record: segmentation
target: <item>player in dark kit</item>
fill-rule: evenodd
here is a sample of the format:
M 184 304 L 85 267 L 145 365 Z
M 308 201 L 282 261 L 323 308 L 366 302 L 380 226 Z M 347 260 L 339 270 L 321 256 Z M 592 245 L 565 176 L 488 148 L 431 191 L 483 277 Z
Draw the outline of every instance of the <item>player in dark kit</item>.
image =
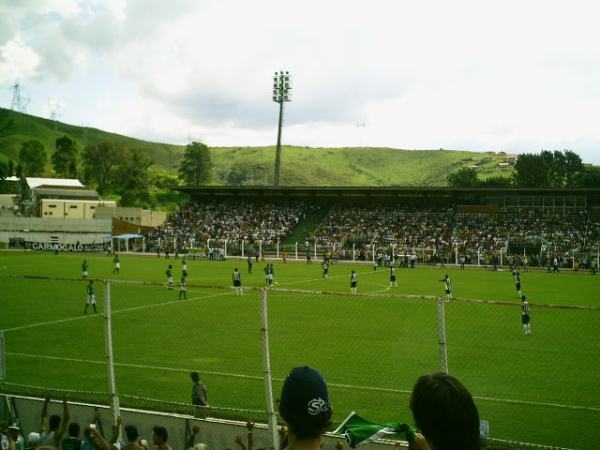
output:
M 357 292 L 357 286 L 358 276 L 354 270 L 353 269 L 351 273 L 350 284 L 351 292 L 352 294 L 356 294 Z
M 515 281 L 515 285 L 518 297 L 520 298 L 522 297 L 521 286 L 520 274 L 518 270 L 514 269 L 516 270 L 513 270 L 513 276 Z
M 120 263 L 120 259 L 118 255 L 119 254 L 115 254 L 113 261 L 114 265 L 113 274 L 119 274 L 121 265 Z
M 233 273 L 232 276 L 232 280 L 236 293 L 236 295 L 243 295 L 243 291 L 241 285 L 241 275 L 237 268 L 235 268 Z
M 322 275 L 323 279 L 327 279 L 328 277 L 329 264 L 328 260 L 324 260 L 322 264 Z
M 168 289 L 173 289 L 173 274 L 172 265 L 169 265 L 168 268 L 165 273 L 167 277 L 167 285 Z
M 530 307 L 528 302 L 525 296 L 521 296 L 521 317 L 523 329 L 525 335 L 531 335 L 530 312 Z
M 180 282 L 180 289 L 179 296 L 179 300 L 182 300 L 182 297 L 185 301 L 187 299 L 186 280 L 186 276 L 182 275 Z
M 390 266 L 390 276 L 389 285 L 391 288 L 393 284 L 394 287 L 398 287 L 397 280 L 396 270 L 394 266 Z

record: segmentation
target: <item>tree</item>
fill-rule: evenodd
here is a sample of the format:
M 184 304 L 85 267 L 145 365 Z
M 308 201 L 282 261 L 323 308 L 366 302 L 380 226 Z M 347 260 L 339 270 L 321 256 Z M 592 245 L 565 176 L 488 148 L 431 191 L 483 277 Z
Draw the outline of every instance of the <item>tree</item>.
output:
M 581 185 L 587 188 L 600 188 L 600 166 L 584 165 L 584 172 Z
M 518 187 L 536 187 L 534 188 L 548 187 L 548 155 L 526 154 L 519 155 L 515 164 L 515 172 L 513 176 L 514 185 Z M 550 161 L 552 156 L 550 152 L 545 152 L 550 154 Z
M 508 177 L 504 176 L 493 176 L 486 179 L 480 181 L 480 187 L 485 188 L 508 188 L 512 186 L 512 179 Z
M 78 150 L 75 142 L 69 136 L 65 135 L 56 139 L 55 146 L 56 150 L 51 157 L 53 167 L 57 175 L 67 178 L 75 178 L 77 175 L 77 162 Z
M 570 188 L 582 186 L 585 174 L 585 169 L 582 161 L 580 156 L 574 152 L 569 150 L 564 150 L 565 176 L 565 187 Z
M 212 169 L 212 165 L 209 148 L 204 144 L 196 142 L 187 145 L 182 161 L 180 164 L 178 174 L 180 179 L 189 185 L 198 186 L 207 182 L 210 178 Z
M 37 140 L 30 140 L 22 143 L 21 149 L 19 155 L 19 160 L 22 166 L 24 173 L 28 176 L 38 176 L 43 174 L 44 172 L 47 159 L 47 153 L 42 143 Z
M 149 183 L 149 178 L 148 169 L 154 162 L 144 154 L 142 150 L 136 149 L 130 152 L 125 152 L 123 162 L 119 167 L 117 179 L 118 191 L 121 195 L 121 202 L 123 206 L 138 206 L 143 207 L 150 206 L 151 200 L 150 194 L 148 189 Z
M 475 187 L 479 186 L 479 181 L 477 177 L 477 173 L 475 169 L 466 167 L 464 167 L 453 173 L 448 176 L 447 180 L 450 187 L 462 187 L 466 188 Z
M 107 142 L 102 142 L 98 144 L 91 144 L 85 147 L 83 154 L 84 173 L 86 181 L 92 181 L 96 182 L 99 194 L 104 194 L 109 190 L 110 184 L 115 181 L 116 173 L 115 169 L 118 163 L 122 160 L 123 150 L 117 148 L 114 144 Z
M 8 177 L 8 164 L 5 162 L 1 160 L 0 161 L 0 181 L 1 181 Z
M 241 186 L 248 177 L 247 173 L 236 167 L 231 167 L 225 176 L 224 179 L 226 185 L 235 186 Z

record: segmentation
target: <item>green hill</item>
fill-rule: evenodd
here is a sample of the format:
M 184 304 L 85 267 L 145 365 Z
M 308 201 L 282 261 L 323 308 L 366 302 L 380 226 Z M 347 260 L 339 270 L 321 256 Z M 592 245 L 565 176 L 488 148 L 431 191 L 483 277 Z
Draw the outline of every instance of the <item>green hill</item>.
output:
M 465 166 L 477 166 L 480 179 L 495 175 L 509 176 L 512 171 L 499 169 L 498 163 L 506 161 L 507 155 L 493 152 L 471 152 L 455 150 L 406 150 L 387 148 L 320 148 L 284 146 L 282 152 L 281 185 L 346 186 L 445 186 L 447 175 Z M 0 159 L 10 159 L 17 162 L 21 143 L 30 139 L 37 139 L 44 144 L 50 155 L 54 150 L 54 143 L 57 138 L 66 134 L 76 141 L 82 149 L 85 145 L 108 141 L 122 147 L 142 149 L 154 162 L 154 168 L 174 175 L 183 153 L 183 146 L 169 144 L 148 142 L 92 128 L 75 126 L 0 108 Z M 275 152 L 275 146 L 263 147 L 211 147 L 212 160 L 215 164 L 213 184 L 236 183 L 231 176 L 233 167 L 244 185 L 272 184 Z M 48 175 L 51 175 L 51 168 L 48 164 Z

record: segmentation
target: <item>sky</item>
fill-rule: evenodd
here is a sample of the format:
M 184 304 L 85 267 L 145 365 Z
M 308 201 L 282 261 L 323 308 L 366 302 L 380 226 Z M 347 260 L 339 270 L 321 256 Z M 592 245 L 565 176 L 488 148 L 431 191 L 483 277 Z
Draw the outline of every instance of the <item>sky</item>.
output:
M 279 107 L 271 100 L 274 71 L 289 71 L 292 76 L 292 101 L 284 104 L 283 144 L 316 147 L 371 146 L 410 149 L 449 149 L 533 154 L 543 150 L 573 150 L 587 163 L 600 164 L 600 8 L 598 1 L 478 0 L 430 1 L 380 0 L 301 0 L 0 0 L 0 106 L 10 108 L 17 79 L 27 113 L 153 141 L 181 144 L 194 140 L 213 146 L 244 146 L 275 145 Z

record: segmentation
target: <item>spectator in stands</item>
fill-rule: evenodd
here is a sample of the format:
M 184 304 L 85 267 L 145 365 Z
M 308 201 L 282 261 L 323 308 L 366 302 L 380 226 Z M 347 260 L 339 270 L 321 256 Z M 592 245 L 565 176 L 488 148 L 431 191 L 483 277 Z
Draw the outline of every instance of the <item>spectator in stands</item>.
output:
M 80 431 L 80 425 L 74 422 L 69 424 L 68 429 L 68 437 L 61 442 L 61 450 L 81 450 L 82 445 L 82 441 L 79 437 Z
M 0 442 L 2 450 L 17 450 L 25 448 L 25 441 L 21 433 L 20 425 L 18 419 L 12 421 L 9 426 L 7 423 L 3 423 L 0 432 L 1 437 Z
M 144 450 L 144 447 L 140 445 L 139 440 L 139 435 L 138 431 L 136 427 L 132 425 L 128 425 L 124 427 L 125 436 L 128 442 L 122 447 L 122 450 Z
M 247 422 L 246 425 L 248 431 L 247 434 L 247 443 L 245 443 L 241 436 L 236 436 L 235 441 L 242 450 L 255 450 L 254 439 L 253 433 L 254 423 L 250 422 Z
M 195 444 L 195 440 L 200 431 L 200 426 L 196 424 L 192 426 L 192 428 L 191 432 L 186 442 L 186 449 L 189 450 L 207 450 L 207 446 L 203 443 L 199 443 Z
M 300 448 L 304 450 L 320 450 L 320 436 L 331 422 L 332 412 L 332 407 L 329 401 L 327 385 L 322 375 L 313 368 L 305 366 L 294 368 L 288 375 L 284 382 L 279 403 L 279 414 L 285 422 L 288 428 L 288 442 L 287 449 L 296 450 Z
M 62 420 L 59 415 L 53 415 L 48 418 L 47 413 L 50 397 L 46 395 L 42 411 L 42 421 L 39 447 L 44 446 L 58 448 L 60 447 L 60 443 L 67 429 L 70 417 L 66 393 L 63 398 L 63 415 Z
M 159 426 L 153 426 L 153 441 L 154 445 L 156 445 L 158 450 L 172 450 L 170 446 L 167 444 L 168 438 L 168 433 L 165 427 Z
M 479 450 L 481 447 L 479 427 L 479 416 L 477 408 L 469 391 L 453 376 L 443 373 L 420 376 L 414 387 L 410 402 L 410 408 L 417 427 L 421 434 L 417 436 L 414 446 L 415 450 Z
M 40 441 L 40 434 L 37 432 L 30 432 L 27 438 L 26 448 L 27 450 L 31 450 L 36 449 Z

